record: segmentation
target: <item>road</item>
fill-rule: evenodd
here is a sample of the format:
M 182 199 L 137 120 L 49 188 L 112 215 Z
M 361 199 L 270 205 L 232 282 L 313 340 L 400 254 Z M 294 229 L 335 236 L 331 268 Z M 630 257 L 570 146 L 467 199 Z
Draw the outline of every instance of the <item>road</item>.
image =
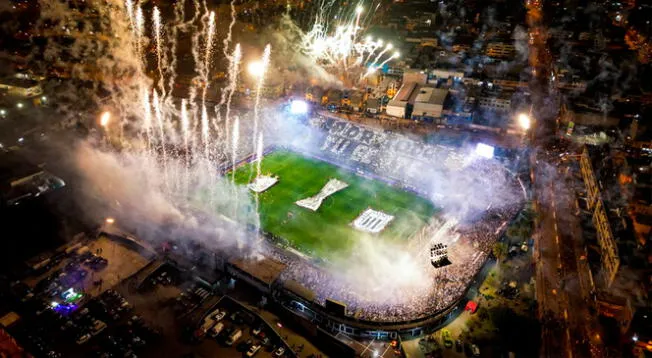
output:
M 548 137 L 556 131 L 555 125 L 558 109 L 558 95 L 555 85 L 551 80 L 554 69 L 552 56 L 547 45 L 547 30 L 542 21 L 542 0 L 529 0 L 526 5 L 530 52 L 529 63 L 532 73 L 530 88 L 533 100 L 533 113 L 536 119 L 531 138 L 533 150 L 531 161 L 532 170 L 531 175 L 538 218 L 536 225 L 535 249 L 536 271 L 536 296 L 539 303 L 539 318 L 542 323 L 542 338 L 541 357 L 559 357 L 561 351 L 565 357 L 587 357 L 599 352 L 599 335 L 592 330 L 597 326 L 589 314 L 589 303 L 591 286 L 587 263 L 581 259 L 584 252 L 580 226 L 574 214 L 573 202 L 574 194 L 566 187 L 565 172 L 560 174 L 555 160 L 556 154 L 549 144 Z
M 558 162 L 557 152 L 549 139 L 557 132 L 555 123 L 558 111 L 559 96 L 551 75 L 554 71 L 553 59 L 547 45 L 547 30 L 542 22 L 542 0 L 528 0 L 527 5 L 527 22 L 529 27 L 530 65 L 533 77 L 530 85 L 533 101 L 533 113 L 536 119 L 531 138 L 533 150 L 531 158 L 532 171 L 531 175 L 535 200 L 535 208 L 538 213 L 535 250 L 536 268 L 536 285 L 540 319 L 542 323 L 542 342 L 541 357 L 559 357 L 559 351 L 568 357 L 602 357 L 603 350 L 597 318 L 591 314 L 593 283 L 591 273 L 586 260 L 586 252 L 579 220 L 575 215 L 575 194 L 568 184 L 575 180 L 564 165 Z

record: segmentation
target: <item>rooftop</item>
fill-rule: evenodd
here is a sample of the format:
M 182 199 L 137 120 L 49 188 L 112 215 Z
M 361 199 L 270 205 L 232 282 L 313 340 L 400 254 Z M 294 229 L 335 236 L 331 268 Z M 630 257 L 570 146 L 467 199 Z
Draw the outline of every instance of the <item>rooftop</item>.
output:
M 29 88 L 34 87 L 38 85 L 38 82 L 34 80 L 21 78 L 9 77 L 7 78 L 0 79 L 0 85 L 5 85 L 14 87 Z
M 265 257 L 261 260 L 240 258 L 230 261 L 230 264 L 242 271 L 248 274 L 262 282 L 270 286 L 275 281 L 276 281 L 282 272 L 288 265 L 270 258 Z
M 424 87 L 426 86 L 420 88 L 418 93 L 415 99 L 415 103 L 425 103 L 437 105 L 443 105 L 445 100 L 448 93 L 447 89 L 436 88 L 432 87 Z
M 392 102 L 405 102 L 409 101 L 409 100 L 417 85 L 417 84 L 413 82 L 409 82 L 403 84 L 392 100 Z
M 0 185 L 9 185 L 12 181 L 32 175 L 42 171 L 42 169 L 35 165 L 31 164 L 21 157 L 13 153 L 4 153 L 0 155 Z

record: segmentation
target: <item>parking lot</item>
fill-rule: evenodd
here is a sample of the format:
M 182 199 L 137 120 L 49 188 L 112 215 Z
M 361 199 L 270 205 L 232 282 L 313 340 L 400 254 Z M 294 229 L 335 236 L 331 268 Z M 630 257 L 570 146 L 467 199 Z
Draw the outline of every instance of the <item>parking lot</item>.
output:
M 198 342 L 198 347 L 194 353 L 200 356 L 215 356 L 215 351 L 224 354 L 218 356 L 249 357 L 288 357 L 289 348 L 282 343 L 281 338 L 254 313 L 229 298 L 225 297 L 208 310 L 206 314 L 201 316 L 191 339 Z
M 92 297 L 97 296 L 107 289 L 115 286 L 122 280 L 134 274 L 147 265 L 151 261 L 136 251 L 106 236 L 101 235 L 97 239 L 83 240 L 70 246 L 68 253 L 64 252 L 50 259 L 50 262 L 34 274 L 23 280 L 26 285 L 36 291 L 40 291 L 50 284 L 60 285 L 60 291 L 72 287 Z M 53 287 L 53 293 L 57 293 Z

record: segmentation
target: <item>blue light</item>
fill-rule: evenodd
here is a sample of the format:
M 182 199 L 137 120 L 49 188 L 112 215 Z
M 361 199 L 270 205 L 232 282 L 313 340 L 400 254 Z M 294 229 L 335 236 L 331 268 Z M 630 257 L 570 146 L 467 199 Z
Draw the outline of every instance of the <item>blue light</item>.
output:
M 290 113 L 296 115 L 306 114 L 308 111 L 308 105 L 305 101 L 299 100 L 293 100 L 290 105 Z

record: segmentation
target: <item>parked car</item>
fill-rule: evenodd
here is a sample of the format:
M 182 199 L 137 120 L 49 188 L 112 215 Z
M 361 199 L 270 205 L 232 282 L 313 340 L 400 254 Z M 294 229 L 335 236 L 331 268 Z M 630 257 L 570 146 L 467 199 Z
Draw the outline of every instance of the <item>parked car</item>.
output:
M 93 336 L 97 335 L 106 329 L 107 325 L 103 321 L 97 320 L 96 319 L 93 323 L 92 328 L 92 334 Z
M 252 357 L 256 355 L 261 348 L 261 345 L 259 344 L 253 344 L 248 350 L 246 354 L 247 354 L 248 357 Z
M 236 329 L 235 331 L 230 334 L 225 343 L 230 346 L 231 346 L 240 339 L 242 335 L 242 331 L 240 329 Z
M 457 352 L 463 352 L 463 342 L 462 344 L 461 340 L 456 340 L 455 343 L 455 348 Z
M 211 316 L 214 321 L 218 322 L 222 320 L 226 315 L 227 313 L 226 311 L 216 310 Z
M 252 333 L 254 334 L 252 335 L 258 336 L 260 332 L 261 334 L 262 328 L 262 326 L 257 326 L 257 327 L 253 329 Z
M 210 329 L 210 333 L 211 337 L 216 338 L 223 330 L 225 326 L 224 323 L 220 322 L 217 323 L 217 324 Z
M 472 344 L 471 347 L 471 352 L 474 357 L 479 357 L 480 355 L 480 350 L 478 346 L 476 344 Z
M 276 357 L 282 357 L 284 355 L 285 351 L 285 347 L 281 346 L 274 351 L 273 355 Z
M 77 344 L 80 345 L 86 343 L 89 339 L 90 341 L 91 335 L 87 333 L 85 334 L 80 335 L 76 341 Z

